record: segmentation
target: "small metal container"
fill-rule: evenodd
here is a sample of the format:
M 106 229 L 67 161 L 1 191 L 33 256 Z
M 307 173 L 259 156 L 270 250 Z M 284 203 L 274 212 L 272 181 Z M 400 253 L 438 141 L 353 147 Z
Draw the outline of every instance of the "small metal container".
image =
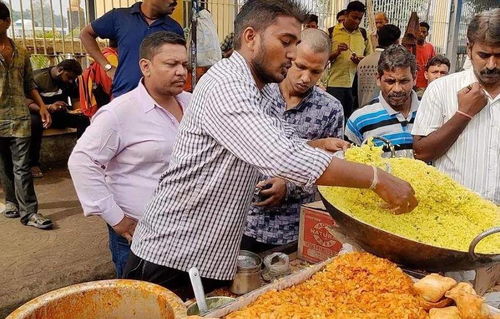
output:
M 245 294 L 258 288 L 262 285 L 261 277 L 261 273 L 262 259 L 256 254 L 245 250 L 241 250 L 237 262 L 237 271 L 231 285 L 230 290 L 233 293 L 239 295 Z
M 221 296 L 218 296 L 214 297 L 207 297 L 206 300 L 209 312 L 216 309 L 226 305 L 234 301 L 236 299 L 229 297 Z M 188 316 L 195 315 L 204 315 L 199 313 L 199 310 L 198 305 L 196 302 L 192 304 L 187 308 L 187 314 Z

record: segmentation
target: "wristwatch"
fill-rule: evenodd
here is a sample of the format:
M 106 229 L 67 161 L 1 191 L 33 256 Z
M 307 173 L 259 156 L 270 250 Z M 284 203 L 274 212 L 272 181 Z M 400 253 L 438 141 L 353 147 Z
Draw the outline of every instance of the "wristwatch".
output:
M 112 65 L 108 63 L 109 64 L 104 65 L 104 70 L 107 72 L 111 70 L 113 66 Z

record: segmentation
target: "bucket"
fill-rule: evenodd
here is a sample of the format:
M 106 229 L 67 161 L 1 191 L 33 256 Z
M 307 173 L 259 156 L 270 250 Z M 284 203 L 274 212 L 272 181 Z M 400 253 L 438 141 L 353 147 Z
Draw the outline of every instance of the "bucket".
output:
M 10 314 L 6 319 L 145 319 L 178 319 L 187 317 L 186 308 L 179 297 L 172 292 L 158 285 L 142 281 L 117 279 L 91 282 L 74 285 L 63 288 L 47 293 L 28 302 Z

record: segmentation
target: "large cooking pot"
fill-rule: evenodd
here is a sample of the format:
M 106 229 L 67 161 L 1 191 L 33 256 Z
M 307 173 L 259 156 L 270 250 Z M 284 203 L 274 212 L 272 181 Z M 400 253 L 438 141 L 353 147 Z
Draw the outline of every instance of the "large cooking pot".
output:
M 173 319 L 186 318 L 187 314 L 186 308 L 179 297 L 172 292 L 160 286 L 147 282 L 132 280 L 105 280 L 73 285 L 50 292 L 32 300 L 22 306 L 9 315 L 6 319 L 145 319 Z
M 335 221 L 337 226 L 336 230 L 340 232 L 356 242 L 365 250 L 380 257 L 386 258 L 394 262 L 414 269 L 431 271 L 435 272 L 446 271 L 471 270 L 482 266 L 486 266 L 500 262 L 500 255 L 486 254 L 476 254 L 474 251 L 477 244 L 483 239 L 491 234 L 500 232 L 500 227 L 493 228 L 477 236 L 470 244 L 469 252 L 466 252 L 442 248 L 417 242 L 386 231 L 364 222 L 338 209 L 321 195 L 322 200 L 327 210 Z

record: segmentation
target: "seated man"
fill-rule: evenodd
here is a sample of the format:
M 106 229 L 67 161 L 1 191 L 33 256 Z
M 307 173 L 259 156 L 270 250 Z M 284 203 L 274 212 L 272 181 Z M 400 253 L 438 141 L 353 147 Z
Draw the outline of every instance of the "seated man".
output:
M 186 81 L 188 64 L 185 40 L 180 36 L 171 32 L 160 31 L 147 36 L 142 42 L 140 52 L 141 59 L 139 63 L 144 76 L 135 89 L 118 97 L 102 108 L 94 115 L 92 124 L 77 143 L 69 159 L 68 166 L 85 215 L 99 215 L 108 223 L 109 235 L 109 245 L 116 270 L 117 277 L 121 278 L 130 250 L 130 243 L 137 222 L 140 218 L 158 183 L 160 176 L 168 167 L 179 124 L 191 97 L 190 93 L 182 92 Z
M 301 32 L 302 41 L 297 47 L 297 57 L 289 70 L 285 79 L 279 84 L 271 84 L 272 94 L 264 94 L 265 98 L 271 100 L 271 109 L 287 122 L 295 127 L 297 135 L 302 138 L 310 140 L 331 137 L 342 138 L 344 121 L 342 106 L 339 101 L 323 90 L 315 86 L 327 64 L 330 50 L 330 40 L 327 33 L 318 29 L 308 28 Z M 315 188 L 305 190 L 279 178 L 272 178 L 261 176 L 262 182 L 258 186 L 272 185 L 269 189 L 262 190 L 260 194 L 267 199 L 252 206 L 247 218 L 247 223 L 242 242 L 242 249 L 259 252 L 269 249 L 277 245 L 283 245 L 298 240 L 300 206 L 304 203 L 312 202 L 314 198 Z M 279 206 L 270 207 L 274 204 Z
M 86 116 L 82 115 L 79 109 L 78 86 L 75 81 L 78 76 L 82 74 L 82 67 L 75 59 L 65 59 L 56 66 L 35 70 L 33 75 L 35 85 L 48 109 L 51 114 L 53 128 L 65 128 L 69 127 L 77 129 L 77 137 L 81 136 L 90 122 Z M 43 129 L 39 113 L 39 108 L 37 104 L 28 99 L 28 105 L 31 111 L 32 123 L 31 127 L 32 131 L 32 140 L 30 148 L 30 161 L 32 169 L 32 173 L 34 177 L 42 177 L 43 175 L 39 167 L 39 161 Z M 71 98 L 71 105 L 67 104 Z
M 398 156 L 412 157 L 413 136 L 412 138 L 411 131 L 419 103 L 418 97 L 412 89 L 415 84 L 416 76 L 416 66 L 415 57 L 407 49 L 400 45 L 393 45 L 382 52 L 378 65 L 378 71 L 377 84 L 381 90 L 379 97 L 364 107 L 355 111 L 347 122 L 345 135 L 346 139 L 359 146 L 366 138 L 377 136 L 387 139 L 394 145 Z M 375 139 L 375 145 L 379 146 L 384 143 Z M 386 153 L 391 150 L 385 148 Z

